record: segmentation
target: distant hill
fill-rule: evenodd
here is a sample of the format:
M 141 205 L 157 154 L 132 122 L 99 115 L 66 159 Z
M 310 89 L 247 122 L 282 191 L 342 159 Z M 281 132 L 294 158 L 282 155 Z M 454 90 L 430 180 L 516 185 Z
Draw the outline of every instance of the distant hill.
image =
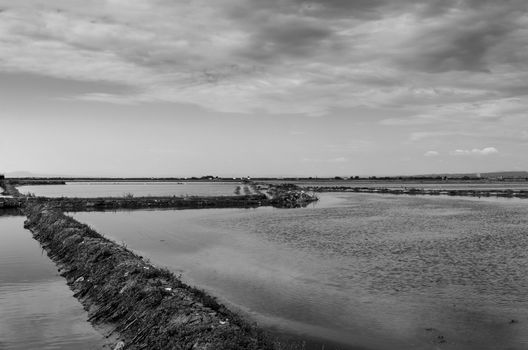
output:
M 64 175 L 50 174 L 36 173 L 25 171 L 13 171 L 15 172 L 10 172 L 3 174 L 8 178 L 21 178 L 30 177 L 28 178 L 35 177 L 51 178 L 56 177 L 70 177 Z

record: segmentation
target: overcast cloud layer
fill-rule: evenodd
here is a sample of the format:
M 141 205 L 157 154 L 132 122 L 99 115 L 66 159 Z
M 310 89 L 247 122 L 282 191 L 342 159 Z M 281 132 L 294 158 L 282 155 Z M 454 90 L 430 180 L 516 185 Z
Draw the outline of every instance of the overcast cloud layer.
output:
M 325 0 L 313 1 L 291 0 L 181 0 L 22 0 L 12 1 L 0 0 L 0 71 L 6 73 L 28 73 L 73 80 L 114 84 L 116 89 L 77 94 L 67 97 L 76 100 L 131 104 L 161 102 L 192 104 L 213 112 L 287 114 L 326 117 L 338 110 L 355 118 L 354 111 L 359 108 L 384 112 L 374 121 L 379 127 L 404 128 L 409 130 L 406 142 L 410 143 L 461 135 L 479 140 L 464 150 L 452 148 L 452 154 L 497 155 L 502 151 L 494 141 L 508 139 L 525 146 L 528 141 L 528 98 L 528 2 L 524 0 L 429 0 Z M 432 141 L 421 153 L 432 159 L 439 153 Z M 496 152 L 474 152 L 496 146 Z

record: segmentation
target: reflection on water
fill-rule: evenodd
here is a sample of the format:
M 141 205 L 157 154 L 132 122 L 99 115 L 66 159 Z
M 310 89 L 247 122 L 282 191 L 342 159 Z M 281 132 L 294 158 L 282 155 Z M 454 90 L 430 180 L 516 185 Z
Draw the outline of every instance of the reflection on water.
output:
M 145 211 L 108 213 L 76 213 L 75 217 L 93 226 L 98 230 L 182 274 L 185 279 L 207 289 L 224 301 L 244 311 L 260 322 L 273 328 L 320 337 L 370 349 L 528 349 L 528 275 L 528 206 L 526 201 L 501 199 L 488 200 L 358 194 L 341 194 L 321 194 L 321 204 L 310 208 L 287 210 L 264 208 L 248 210 L 228 210 Z
M 94 349 L 103 347 L 103 339 L 91 326 L 86 320 L 87 316 L 79 303 L 74 299 L 63 278 L 57 275 L 56 267 L 41 250 L 37 242 L 33 240 L 29 231 L 23 229 L 23 217 L 0 216 L 0 349 Z
M 47 185 L 23 186 L 17 187 L 20 192 L 24 194 L 32 193 L 38 196 L 51 197 L 79 197 L 84 198 L 107 197 L 122 197 L 128 195 L 132 195 L 136 197 L 147 196 L 183 196 L 187 195 L 206 196 L 220 196 L 233 195 L 238 183 L 232 182 L 69 182 L 64 185 Z

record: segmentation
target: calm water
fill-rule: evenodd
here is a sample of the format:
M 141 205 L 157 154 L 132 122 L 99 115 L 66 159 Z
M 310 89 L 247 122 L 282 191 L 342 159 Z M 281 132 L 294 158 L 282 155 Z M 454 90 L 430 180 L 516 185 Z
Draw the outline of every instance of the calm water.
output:
M 103 197 L 122 197 L 128 194 L 131 194 L 136 197 L 147 196 L 183 196 L 188 195 L 211 196 L 234 195 L 235 188 L 241 184 L 230 182 L 69 182 L 65 185 L 50 185 L 22 186 L 18 188 L 20 192 L 25 194 L 32 193 L 38 196 L 53 197 L 82 197 L 86 198 Z
M 62 277 L 58 276 L 56 267 L 42 251 L 38 243 L 31 237 L 31 233 L 23 228 L 24 217 L 14 217 L 4 216 L 0 214 L 0 349 L 4 350 L 17 349 L 23 350 L 32 349 L 95 349 L 103 347 L 103 340 L 101 335 L 95 331 L 87 321 L 87 315 L 70 291 Z
M 528 349 L 528 201 L 501 199 L 469 199 L 441 197 L 415 197 L 345 193 L 341 194 L 322 194 L 321 203 L 311 208 L 287 210 L 265 208 L 246 210 L 227 210 L 142 211 L 109 213 L 76 213 L 75 217 L 120 242 L 183 275 L 184 279 L 208 290 L 233 307 L 240 309 L 265 326 L 289 332 L 314 336 L 343 343 L 349 348 L 374 349 Z
M 350 180 L 330 181 L 287 181 L 285 183 L 293 183 L 302 186 L 328 186 L 363 187 L 386 188 L 390 188 L 397 189 L 405 187 L 410 188 L 435 189 L 443 189 L 447 190 L 456 189 L 465 190 L 463 189 L 484 190 L 503 189 L 524 190 L 528 190 L 528 181 L 508 182 L 462 182 L 448 181 L 442 182 L 420 181 L 407 182 L 389 181 L 372 181 L 364 180 L 348 181 Z M 284 183 L 285 181 L 274 181 L 270 183 Z

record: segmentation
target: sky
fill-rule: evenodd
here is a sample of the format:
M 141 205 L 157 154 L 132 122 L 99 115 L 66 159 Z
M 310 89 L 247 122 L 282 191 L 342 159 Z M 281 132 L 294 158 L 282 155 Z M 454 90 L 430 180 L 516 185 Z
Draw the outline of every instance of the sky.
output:
M 0 0 L 0 173 L 17 171 L 74 176 L 319 176 L 392 175 L 528 170 L 528 0 L 317 0 L 313 1 L 293 0 Z

